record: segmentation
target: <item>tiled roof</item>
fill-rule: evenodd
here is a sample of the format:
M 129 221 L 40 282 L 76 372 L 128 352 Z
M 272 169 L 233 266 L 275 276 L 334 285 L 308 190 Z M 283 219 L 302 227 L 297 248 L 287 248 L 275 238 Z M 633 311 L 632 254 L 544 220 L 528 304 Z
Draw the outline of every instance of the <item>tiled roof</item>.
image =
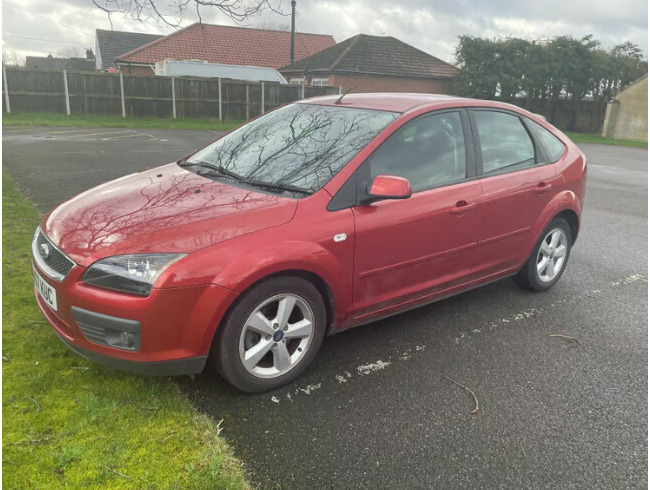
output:
M 158 39 L 164 36 L 158 35 L 96 29 L 96 45 L 99 53 L 95 54 L 101 58 L 103 68 L 113 67 L 115 58 L 126 53 Z
M 393 37 L 385 36 L 372 36 L 364 34 L 360 34 L 311 56 L 280 68 L 281 72 L 311 71 L 315 72 L 319 71 L 326 72 L 396 75 L 432 78 L 448 78 L 454 76 L 457 70 L 454 66 L 447 63 Z
M 187 59 L 196 59 L 214 63 L 257 66 L 278 68 L 288 63 L 290 59 L 290 32 L 204 24 L 197 23 L 147 45 L 125 54 L 119 58 L 118 62 L 143 63 L 152 63 L 168 59 L 182 60 Z M 334 38 L 330 35 L 295 33 L 295 59 L 298 60 L 335 45 Z

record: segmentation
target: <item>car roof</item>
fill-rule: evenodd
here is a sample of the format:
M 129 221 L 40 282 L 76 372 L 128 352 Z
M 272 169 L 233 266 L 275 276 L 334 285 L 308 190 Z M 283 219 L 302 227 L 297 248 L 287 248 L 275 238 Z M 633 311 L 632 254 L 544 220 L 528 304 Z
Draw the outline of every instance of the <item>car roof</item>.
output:
M 509 108 L 514 107 L 508 104 L 492 101 L 465 98 L 439 94 L 401 93 L 356 93 L 352 94 L 346 94 L 338 105 L 342 107 L 389 111 L 402 113 L 425 106 L 432 107 L 479 106 Z M 334 106 L 341 95 L 315 97 L 300 101 L 302 103 Z

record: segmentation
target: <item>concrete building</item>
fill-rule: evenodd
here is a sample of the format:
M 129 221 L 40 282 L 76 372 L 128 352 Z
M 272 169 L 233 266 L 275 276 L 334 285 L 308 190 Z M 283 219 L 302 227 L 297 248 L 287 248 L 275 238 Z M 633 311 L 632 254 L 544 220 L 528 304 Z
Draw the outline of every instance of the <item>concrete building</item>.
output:
M 648 141 L 648 76 L 646 75 L 640 79 L 619 94 L 613 101 L 608 104 L 601 136 L 616 139 L 642 141 Z

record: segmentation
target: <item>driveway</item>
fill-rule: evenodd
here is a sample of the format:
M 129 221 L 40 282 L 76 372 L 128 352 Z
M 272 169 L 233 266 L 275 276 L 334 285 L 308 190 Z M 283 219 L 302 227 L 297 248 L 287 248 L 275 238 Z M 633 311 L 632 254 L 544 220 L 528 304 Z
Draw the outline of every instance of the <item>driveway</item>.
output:
M 239 393 L 209 374 L 177 381 L 198 409 L 223 422 L 224 432 L 244 461 L 254 483 L 263 487 L 314 488 L 347 487 L 377 488 L 524 487 L 647 487 L 647 226 L 647 150 L 583 144 L 589 163 L 589 178 L 582 231 L 562 280 L 547 294 L 524 293 L 507 279 L 429 306 L 327 338 L 314 365 L 294 384 L 260 396 Z M 130 172 L 175 159 L 217 136 L 211 132 L 147 130 L 152 139 L 135 136 L 111 139 L 54 132 L 55 128 L 23 132 L 12 128 L 3 134 L 4 167 L 14 178 L 19 188 L 44 211 L 78 191 Z

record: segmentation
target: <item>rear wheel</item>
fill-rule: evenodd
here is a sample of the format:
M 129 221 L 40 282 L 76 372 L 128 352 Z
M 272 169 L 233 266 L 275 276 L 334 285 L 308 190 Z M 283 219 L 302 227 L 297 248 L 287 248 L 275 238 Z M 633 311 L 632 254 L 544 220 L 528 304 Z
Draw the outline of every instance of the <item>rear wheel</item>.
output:
M 263 392 L 279 387 L 297 378 L 315 358 L 323 339 L 326 322 L 326 309 L 322 298 L 316 287 L 308 281 L 294 277 L 278 277 L 259 284 L 245 294 L 232 310 L 221 327 L 212 350 L 217 369 L 224 378 L 239 389 L 249 392 Z
M 526 289 L 537 291 L 545 291 L 549 289 L 558 281 L 567 265 L 572 244 L 571 230 L 567 222 L 561 218 L 555 218 L 543 232 L 528 260 L 522 269 L 514 278 L 516 283 Z

